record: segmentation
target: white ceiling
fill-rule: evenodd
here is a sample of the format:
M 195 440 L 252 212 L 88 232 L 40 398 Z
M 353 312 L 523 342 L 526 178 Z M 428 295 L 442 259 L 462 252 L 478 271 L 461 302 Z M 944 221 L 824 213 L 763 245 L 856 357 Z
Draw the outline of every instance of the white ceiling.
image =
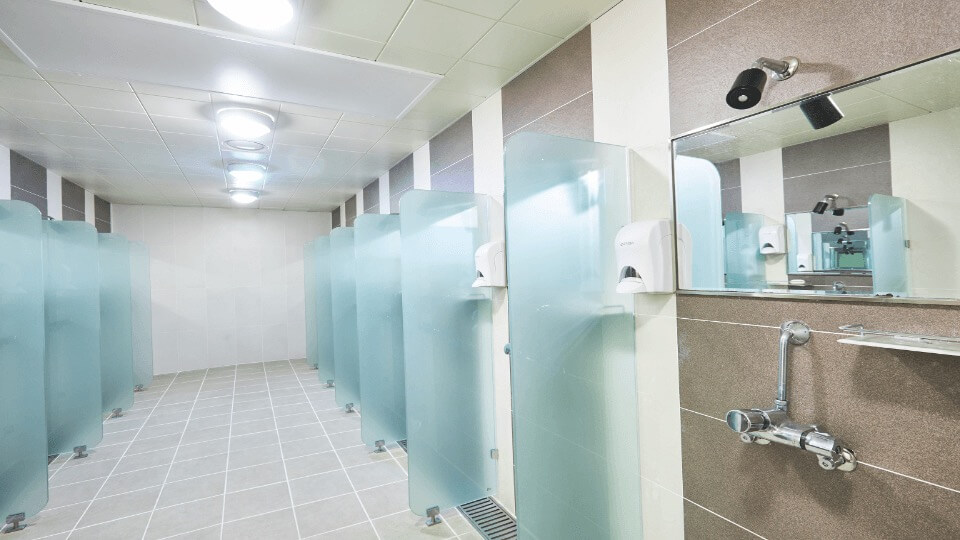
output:
M 96 0 L 88 3 L 244 34 L 444 75 L 423 100 L 398 121 L 274 101 L 264 101 L 200 90 L 32 70 L 0 44 L 0 142 L 116 203 L 231 206 L 226 190 L 225 164 L 240 159 L 253 159 L 269 166 L 260 208 L 329 211 L 492 94 L 523 69 L 617 2 L 610 0 L 300 0 L 295 23 L 275 33 L 250 32 L 231 23 L 202 0 Z M 222 147 L 213 115 L 219 106 L 247 102 L 278 117 L 278 125 L 265 155 L 237 155 Z

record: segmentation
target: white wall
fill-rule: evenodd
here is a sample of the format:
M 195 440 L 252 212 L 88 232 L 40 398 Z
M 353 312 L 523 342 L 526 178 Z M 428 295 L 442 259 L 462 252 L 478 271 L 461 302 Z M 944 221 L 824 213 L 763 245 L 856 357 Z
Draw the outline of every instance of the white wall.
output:
M 144 242 L 150 248 L 153 303 L 153 334 L 155 372 L 159 374 L 244 363 L 305 358 L 305 327 L 302 248 L 305 243 L 330 230 L 331 214 L 244 209 L 114 205 L 113 230 L 131 240 Z
M 96 226 L 95 209 L 95 194 L 89 191 L 85 191 L 84 211 L 85 215 L 85 221 L 90 224 Z M 111 228 L 112 232 L 117 232 L 114 228 Z
M 912 294 L 927 297 L 960 297 L 960 274 L 956 271 L 960 265 L 956 247 L 960 245 L 960 222 L 957 218 L 957 210 L 960 206 L 960 192 L 957 188 L 957 172 L 960 167 L 960 107 L 890 123 L 892 195 L 908 199 L 908 232 L 910 243 Z
M 640 0 L 624 0 L 596 21 L 591 27 L 592 41 L 594 120 L 595 140 L 625 146 L 635 151 L 631 164 L 633 219 L 673 219 L 671 159 L 665 3 Z M 637 374 L 641 461 L 640 465 L 644 537 L 659 539 L 682 539 L 684 535 L 682 481 L 676 295 L 636 295 L 636 324 Z
M 11 176 L 10 151 L 7 147 L 0 146 L 0 200 L 11 200 Z
M 430 153 L 429 142 L 415 151 L 413 155 L 414 181 L 414 189 L 427 190 L 431 189 L 431 180 Z
M 62 220 L 63 207 L 62 198 L 62 180 L 60 175 L 47 169 L 46 176 L 48 215 L 53 219 L 58 220 Z
M 742 212 L 759 214 L 765 216 L 767 225 L 778 224 L 783 225 L 785 220 L 784 185 L 782 158 L 782 150 L 780 148 L 740 158 L 741 190 L 741 198 Z M 765 270 L 766 280 L 771 283 L 787 283 L 786 255 L 765 256 Z
M 389 171 L 386 171 L 379 179 L 378 190 L 379 188 L 379 210 L 381 214 L 390 214 L 391 212 L 390 192 L 389 183 Z

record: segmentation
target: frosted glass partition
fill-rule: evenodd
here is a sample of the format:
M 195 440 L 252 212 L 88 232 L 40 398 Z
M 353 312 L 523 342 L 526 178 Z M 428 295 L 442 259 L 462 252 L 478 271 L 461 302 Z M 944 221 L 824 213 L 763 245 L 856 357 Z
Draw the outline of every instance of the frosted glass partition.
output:
M 901 198 L 877 194 L 873 194 L 869 200 L 870 239 L 872 244 L 874 294 L 881 295 L 906 296 L 910 295 L 909 256 L 907 226 L 907 201 Z
M 134 386 L 141 389 L 149 387 L 153 378 L 152 308 L 149 249 L 143 243 L 133 242 L 130 245 L 132 326 L 133 346 L 133 358 Z
M 337 405 L 344 407 L 351 405 L 359 407 L 360 403 L 357 315 L 354 233 L 354 228 L 340 227 L 331 231 L 330 240 L 331 301 L 333 316 L 334 367 L 336 384 L 335 393 Z
M 317 261 L 317 242 L 313 241 L 304 245 L 303 252 L 304 278 L 305 306 L 306 352 L 306 359 L 308 364 L 316 368 L 318 364 L 317 317 L 317 281 L 316 277 Z
M 130 244 L 123 236 L 112 234 L 99 234 L 100 285 L 100 320 L 102 411 L 106 413 L 119 409 L 126 410 L 132 406 L 134 397 L 131 277 Z
M 400 259 L 401 255 L 400 216 L 393 215 L 365 214 L 357 217 L 355 222 L 357 310 L 359 344 L 360 392 L 363 409 L 361 421 L 361 438 L 366 445 L 374 446 L 378 440 L 388 444 L 406 438 L 406 416 L 403 326 Z
M 316 261 L 315 266 L 316 288 L 316 326 L 318 373 L 319 379 L 324 382 L 335 380 L 333 318 L 331 293 L 330 262 L 330 237 L 321 237 L 316 240 Z
M 491 304 L 487 290 L 471 288 L 476 275 L 474 254 L 477 248 L 489 241 L 488 222 L 491 200 L 483 195 L 414 190 L 407 192 L 400 200 L 402 247 L 401 265 L 403 303 L 409 472 L 409 500 L 411 510 L 422 516 L 431 507 L 448 508 L 494 494 L 496 490 L 496 462 L 490 455 L 495 447 L 494 401 L 491 330 Z
M 613 242 L 619 229 L 629 223 L 628 153 L 624 148 L 524 132 L 508 140 L 505 151 L 505 192 L 507 236 L 512 392 L 514 419 L 515 475 L 519 537 L 557 540 L 593 538 L 634 540 L 642 537 L 633 295 L 615 293 L 618 274 Z
M 98 246 L 98 233 L 92 224 L 75 221 L 45 221 L 44 226 L 44 258 L 46 341 L 46 412 L 48 439 L 48 454 L 70 453 L 77 446 L 95 447 L 102 439 L 101 381 L 100 368 L 100 300 Z
M 0 524 L 10 515 L 23 513 L 30 517 L 41 510 L 48 500 L 47 463 L 47 433 L 45 416 L 44 379 L 45 348 L 44 327 L 44 297 L 41 213 L 33 205 L 19 201 L 0 201 L 0 311 L 0 377 L 4 382 L 0 397 L 0 514 Z
M 719 172 L 711 162 L 703 159 L 677 156 L 675 162 L 678 253 L 678 272 L 681 288 L 722 289 L 724 285 L 723 220 L 720 195 L 721 189 Z
M 760 252 L 759 231 L 764 225 L 764 215 L 749 213 L 732 212 L 727 214 L 724 222 L 726 287 L 733 288 L 750 288 L 754 289 L 766 287 L 765 269 L 765 258 Z

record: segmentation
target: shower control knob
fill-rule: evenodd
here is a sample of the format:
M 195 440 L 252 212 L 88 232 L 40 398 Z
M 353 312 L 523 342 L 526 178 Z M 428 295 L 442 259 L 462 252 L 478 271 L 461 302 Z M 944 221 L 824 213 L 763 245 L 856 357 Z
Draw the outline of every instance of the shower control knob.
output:
M 726 418 L 726 422 L 731 429 L 738 433 L 747 433 L 759 431 L 766 429 L 769 425 L 767 419 L 760 410 L 732 410 L 727 413 Z

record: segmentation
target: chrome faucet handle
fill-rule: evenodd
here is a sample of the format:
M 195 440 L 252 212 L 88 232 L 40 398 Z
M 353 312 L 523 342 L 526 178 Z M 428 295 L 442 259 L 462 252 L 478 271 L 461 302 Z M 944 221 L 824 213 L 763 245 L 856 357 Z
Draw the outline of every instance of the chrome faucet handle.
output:
M 726 423 L 734 432 L 741 433 L 749 433 L 763 430 L 769 428 L 769 421 L 762 411 L 754 409 L 749 410 L 732 410 L 727 413 L 726 418 Z

